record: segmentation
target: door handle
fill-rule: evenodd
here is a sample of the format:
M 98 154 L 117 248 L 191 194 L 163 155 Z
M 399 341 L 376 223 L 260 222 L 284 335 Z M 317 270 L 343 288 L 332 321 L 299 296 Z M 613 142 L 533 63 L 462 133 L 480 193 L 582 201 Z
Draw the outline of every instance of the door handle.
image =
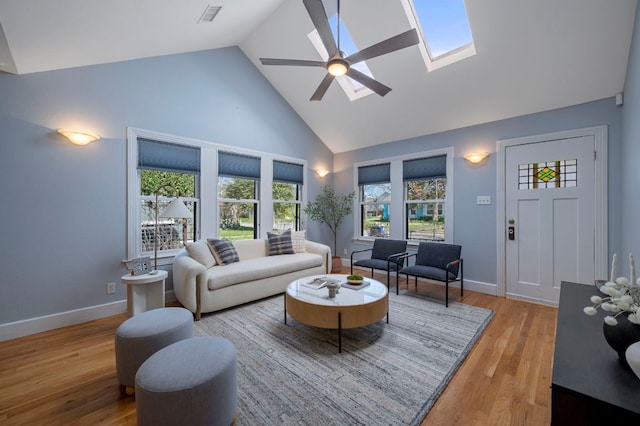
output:
M 508 239 L 511 240 L 515 240 L 515 227 L 511 226 L 509 227 L 508 228 Z

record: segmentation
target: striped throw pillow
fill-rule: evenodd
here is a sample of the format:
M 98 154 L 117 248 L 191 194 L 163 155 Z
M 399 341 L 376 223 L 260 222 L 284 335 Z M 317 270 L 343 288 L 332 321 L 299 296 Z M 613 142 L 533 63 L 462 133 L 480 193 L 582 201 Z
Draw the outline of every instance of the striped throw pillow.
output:
M 293 248 L 291 236 L 291 229 L 286 231 L 280 234 L 276 234 L 269 232 L 267 232 L 268 241 L 269 245 L 269 255 L 271 256 L 275 255 L 290 254 L 294 254 L 295 252 Z
M 239 256 L 236 250 L 231 241 L 225 238 L 221 239 L 207 239 L 207 242 L 215 259 L 218 264 L 223 265 L 233 263 L 239 261 Z

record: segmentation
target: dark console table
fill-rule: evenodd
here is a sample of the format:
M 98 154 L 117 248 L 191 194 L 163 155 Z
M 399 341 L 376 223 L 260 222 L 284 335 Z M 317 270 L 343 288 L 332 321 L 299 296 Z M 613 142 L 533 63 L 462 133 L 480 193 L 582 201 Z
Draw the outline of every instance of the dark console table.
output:
M 600 425 L 629 420 L 636 424 L 640 418 L 640 380 L 631 372 L 623 368 L 619 362 L 616 353 L 605 341 L 602 330 L 604 313 L 589 317 L 583 313 L 583 308 L 590 305 L 590 296 L 600 293 L 595 286 L 562 281 L 558 314 L 552 381 L 552 425 Z

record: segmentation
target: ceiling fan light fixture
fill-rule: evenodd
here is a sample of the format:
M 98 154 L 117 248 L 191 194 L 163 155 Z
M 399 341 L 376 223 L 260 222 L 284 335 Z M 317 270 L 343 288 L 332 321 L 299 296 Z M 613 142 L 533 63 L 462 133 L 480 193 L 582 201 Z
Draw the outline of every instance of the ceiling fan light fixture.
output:
M 333 75 L 334 77 L 338 77 L 346 74 L 348 70 L 349 66 L 345 60 L 337 58 L 328 62 L 327 66 L 327 70 L 329 74 Z

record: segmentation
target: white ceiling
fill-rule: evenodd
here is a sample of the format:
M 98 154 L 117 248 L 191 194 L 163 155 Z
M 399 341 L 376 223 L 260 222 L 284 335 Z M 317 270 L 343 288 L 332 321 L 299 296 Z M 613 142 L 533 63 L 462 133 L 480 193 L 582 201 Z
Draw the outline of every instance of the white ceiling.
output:
M 383 143 L 586 102 L 612 96 L 623 89 L 637 0 L 465 0 L 477 52 L 476 56 L 428 73 L 416 45 L 366 62 L 376 79 L 393 89 L 385 98 L 374 94 L 352 102 L 334 81 L 321 102 L 308 101 L 326 72 L 321 68 L 261 66 L 258 57 L 320 60 L 307 35 L 314 29 L 301 0 L 110 0 L 0 0 L 0 71 L 21 74 L 238 45 L 248 57 L 331 150 L 336 153 Z M 409 29 L 409 23 L 399 0 L 342 0 L 341 15 L 357 45 L 363 48 Z M 224 6 L 213 22 L 196 24 L 208 4 Z

